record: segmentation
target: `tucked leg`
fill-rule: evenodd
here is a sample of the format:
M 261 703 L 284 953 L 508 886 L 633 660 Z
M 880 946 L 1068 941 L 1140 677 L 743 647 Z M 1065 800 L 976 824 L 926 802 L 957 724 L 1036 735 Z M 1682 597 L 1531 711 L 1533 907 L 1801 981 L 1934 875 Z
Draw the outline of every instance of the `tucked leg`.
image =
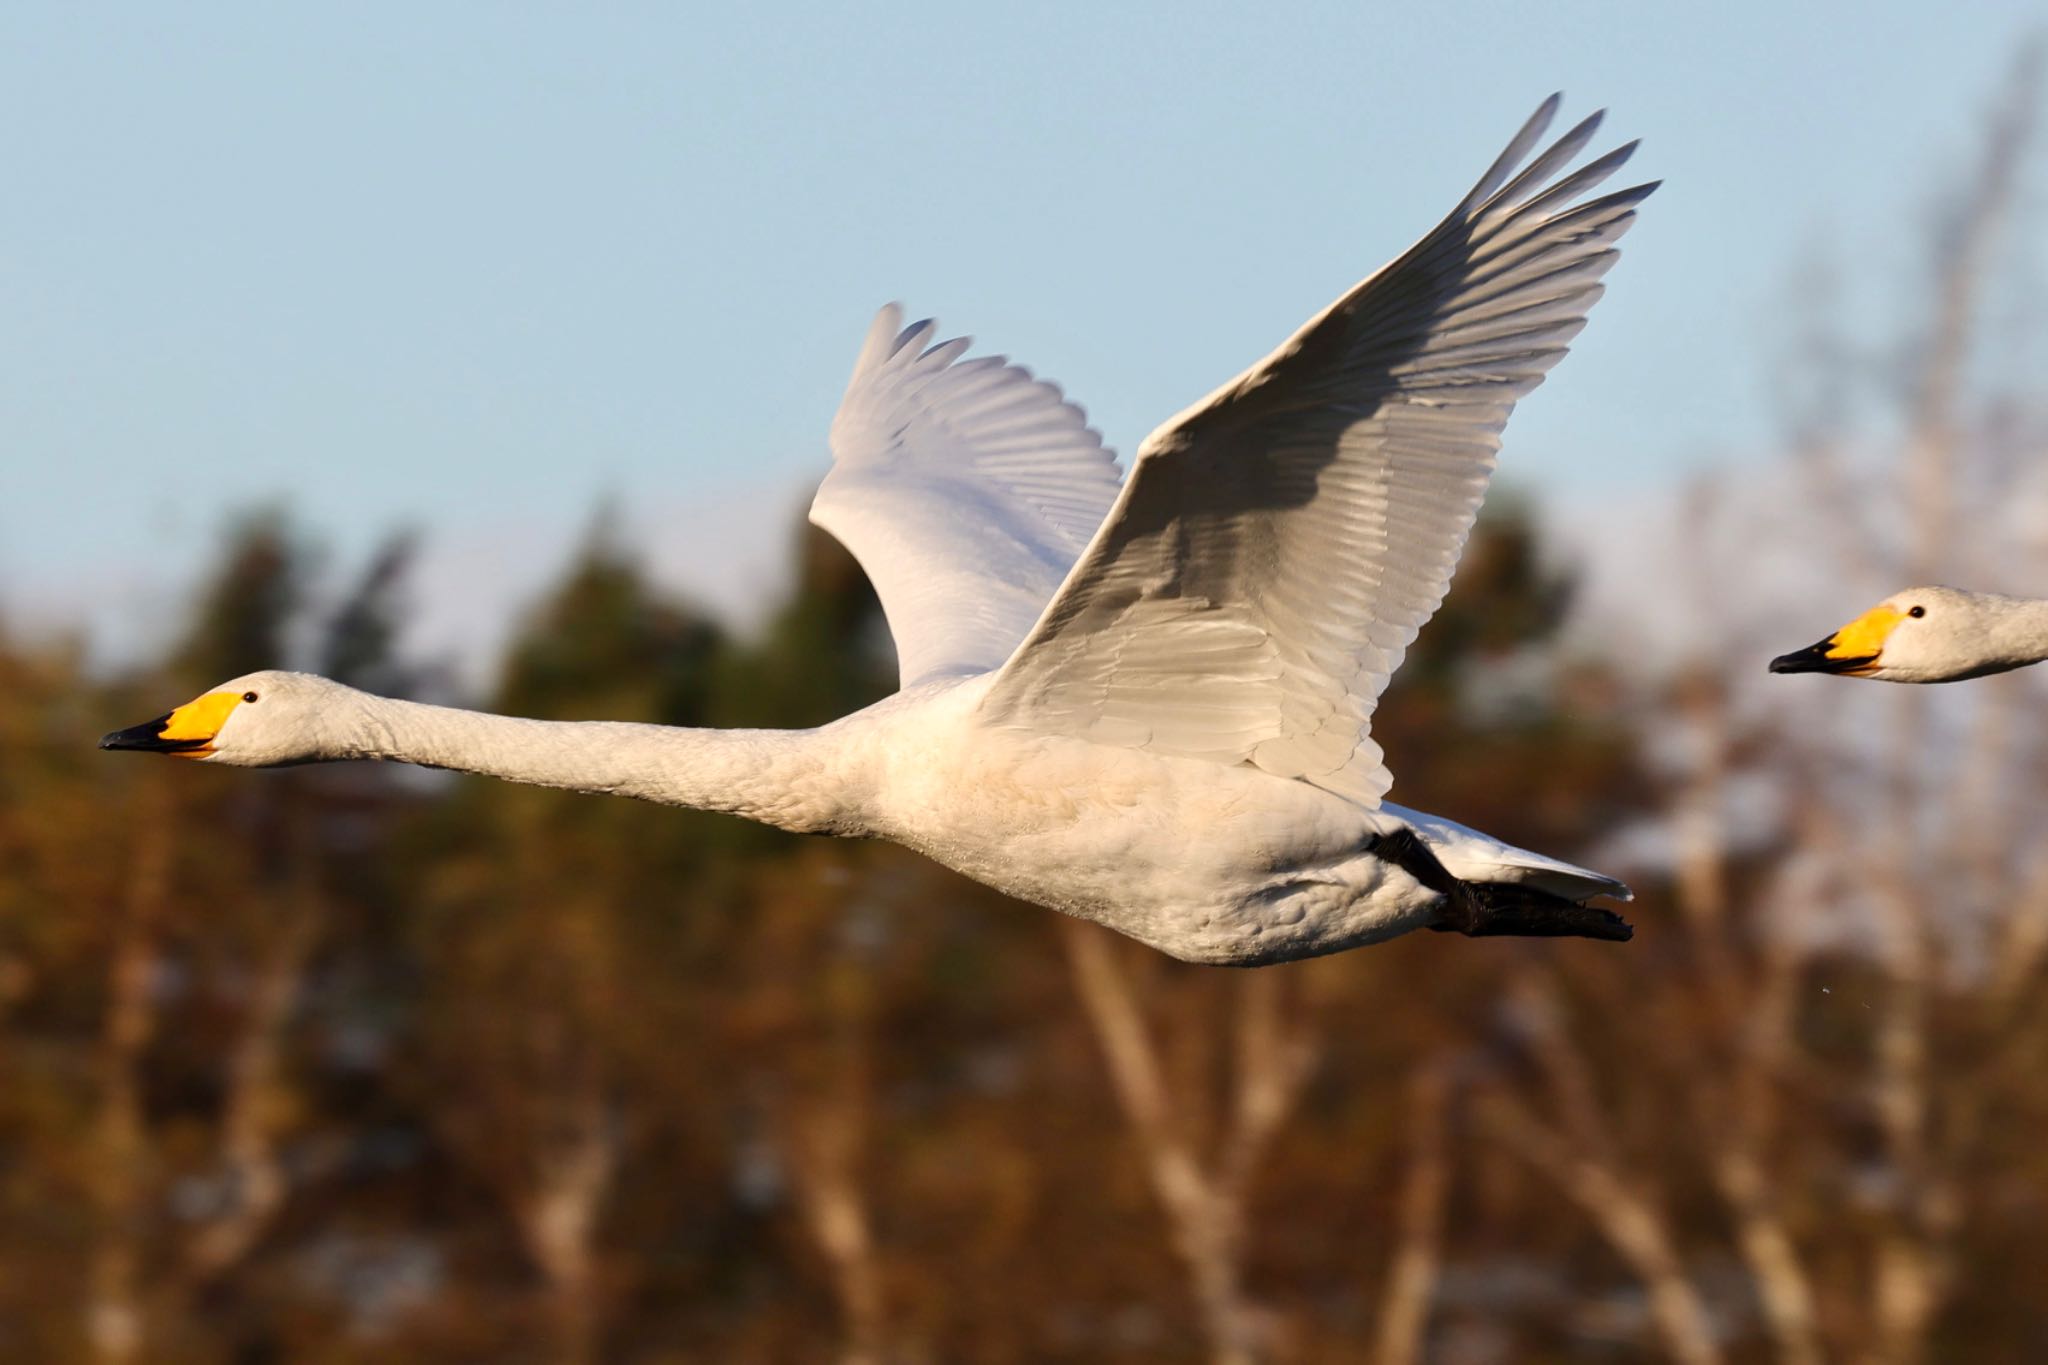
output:
M 1613 941 L 1629 941 L 1633 928 L 1616 913 L 1517 884 L 1466 882 L 1451 875 L 1417 833 L 1404 829 L 1375 839 L 1372 852 L 1411 874 L 1418 882 L 1444 896 L 1444 906 L 1434 930 L 1475 936 L 1577 936 Z

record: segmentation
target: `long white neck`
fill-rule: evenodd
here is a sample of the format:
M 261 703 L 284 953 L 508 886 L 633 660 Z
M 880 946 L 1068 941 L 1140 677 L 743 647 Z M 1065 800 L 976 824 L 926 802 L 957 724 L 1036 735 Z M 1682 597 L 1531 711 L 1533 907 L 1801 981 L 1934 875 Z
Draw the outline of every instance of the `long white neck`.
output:
M 624 795 L 654 802 L 732 813 L 794 831 L 859 834 L 862 790 L 831 727 L 802 731 L 689 729 L 618 722 L 562 722 L 515 718 L 359 694 L 360 702 L 329 749 L 331 756 L 390 760 L 590 793 Z
M 2048 660 L 2048 600 L 2013 598 L 2000 599 L 1996 636 L 2002 657 L 2017 665 L 2036 663 Z

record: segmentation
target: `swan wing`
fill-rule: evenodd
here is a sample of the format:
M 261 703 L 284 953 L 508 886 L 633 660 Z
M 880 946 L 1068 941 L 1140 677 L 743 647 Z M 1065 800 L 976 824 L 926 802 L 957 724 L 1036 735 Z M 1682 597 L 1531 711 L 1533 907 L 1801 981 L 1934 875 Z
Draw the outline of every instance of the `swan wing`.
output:
M 944 676 L 990 672 L 1002 664 L 1030 629 L 1117 497 L 1120 470 L 1079 407 L 1066 401 L 1057 387 L 996 356 L 961 359 L 971 342 L 963 337 L 934 344 L 936 324 L 928 320 L 903 327 L 900 307 L 890 304 L 874 319 L 830 432 L 834 463 L 811 505 L 810 518 L 853 552 L 877 590 L 897 648 L 902 687 Z
M 1338 300 L 1263 361 L 1147 437 L 1113 510 L 981 704 L 988 719 L 1158 752 L 1253 764 L 1373 805 L 1392 783 L 1368 728 L 1374 705 L 1416 634 L 1440 604 L 1482 499 L 1513 403 L 1538 385 L 1582 326 L 1638 204 L 1655 184 L 1585 198 L 1634 151 L 1632 143 L 1557 178 L 1597 129 L 1597 113 L 1524 165 L 1559 103 L 1554 95 L 1525 126 L 1464 201 L 1413 248 Z

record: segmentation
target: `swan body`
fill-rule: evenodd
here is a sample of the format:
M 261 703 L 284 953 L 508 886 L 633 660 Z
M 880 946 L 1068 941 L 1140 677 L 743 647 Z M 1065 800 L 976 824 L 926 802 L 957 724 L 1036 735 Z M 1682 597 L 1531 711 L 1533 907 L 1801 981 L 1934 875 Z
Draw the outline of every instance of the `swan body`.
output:
M 732 813 L 797 831 L 890 838 L 1013 896 L 1101 923 L 1186 961 L 1252 966 L 1338 951 L 1420 928 L 1626 939 L 1629 926 L 1587 899 L 1628 893 L 1619 882 L 1381 800 L 1391 781 L 1368 727 L 1378 694 L 1444 593 L 1486 485 L 1509 410 L 1565 352 L 1648 186 L 1580 199 L 1627 158 L 1633 143 L 1558 178 L 1598 126 L 1597 114 L 1529 160 L 1557 106 L 1552 97 L 1451 215 L 1404 256 L 1338 300 L 1264 361 L 1153 433 L 1125 479 L 1084 418 L 1053 386 L 883 309 L 867 336 L 832 431 L 834 459 L 811 516 L 850 547 L 876 586 L 898 648 L 901 691 L 814 731 L 756 731 L 516 719 L 376 697 L 312 675 L 269 671 L 236 679 L 155 721 L 106 736 L 101 745 L 253 767 L 354 758 L 392 760 Z
M 1895 594 L 1813 646 L 1775 658 L 1769 667 L 1773 673 L 1815 672 L 1893 682 L 1923 684 L 1963 680 L 2016 669 L 2048 659 L 2048 601 L 1968 591 L 1942 586 L 1925 586 Z

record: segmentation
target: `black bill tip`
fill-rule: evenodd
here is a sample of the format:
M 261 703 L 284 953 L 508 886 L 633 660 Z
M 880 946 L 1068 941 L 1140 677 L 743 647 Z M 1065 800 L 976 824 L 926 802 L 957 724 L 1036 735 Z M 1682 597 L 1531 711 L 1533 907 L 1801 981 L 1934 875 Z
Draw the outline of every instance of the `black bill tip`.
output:
M 142 724 L 108 733 L 99 740 L 98 748 L 102 750 L 137 751 L 171 753 L 185 752 L 205 747 L 208 741 L 201 739 L 165 739 L 162 732 L 172 717 L 168 714 Z
M 1864 669 L 1875 663 L 1877 656 L 1832 656 L 1829 651 L 1836 647 L 1833 636 L 1807 648 L 1779 656 L 1770 662 L 1769 671 L 1774 674 L 1799 673 L 1852 674 Z

